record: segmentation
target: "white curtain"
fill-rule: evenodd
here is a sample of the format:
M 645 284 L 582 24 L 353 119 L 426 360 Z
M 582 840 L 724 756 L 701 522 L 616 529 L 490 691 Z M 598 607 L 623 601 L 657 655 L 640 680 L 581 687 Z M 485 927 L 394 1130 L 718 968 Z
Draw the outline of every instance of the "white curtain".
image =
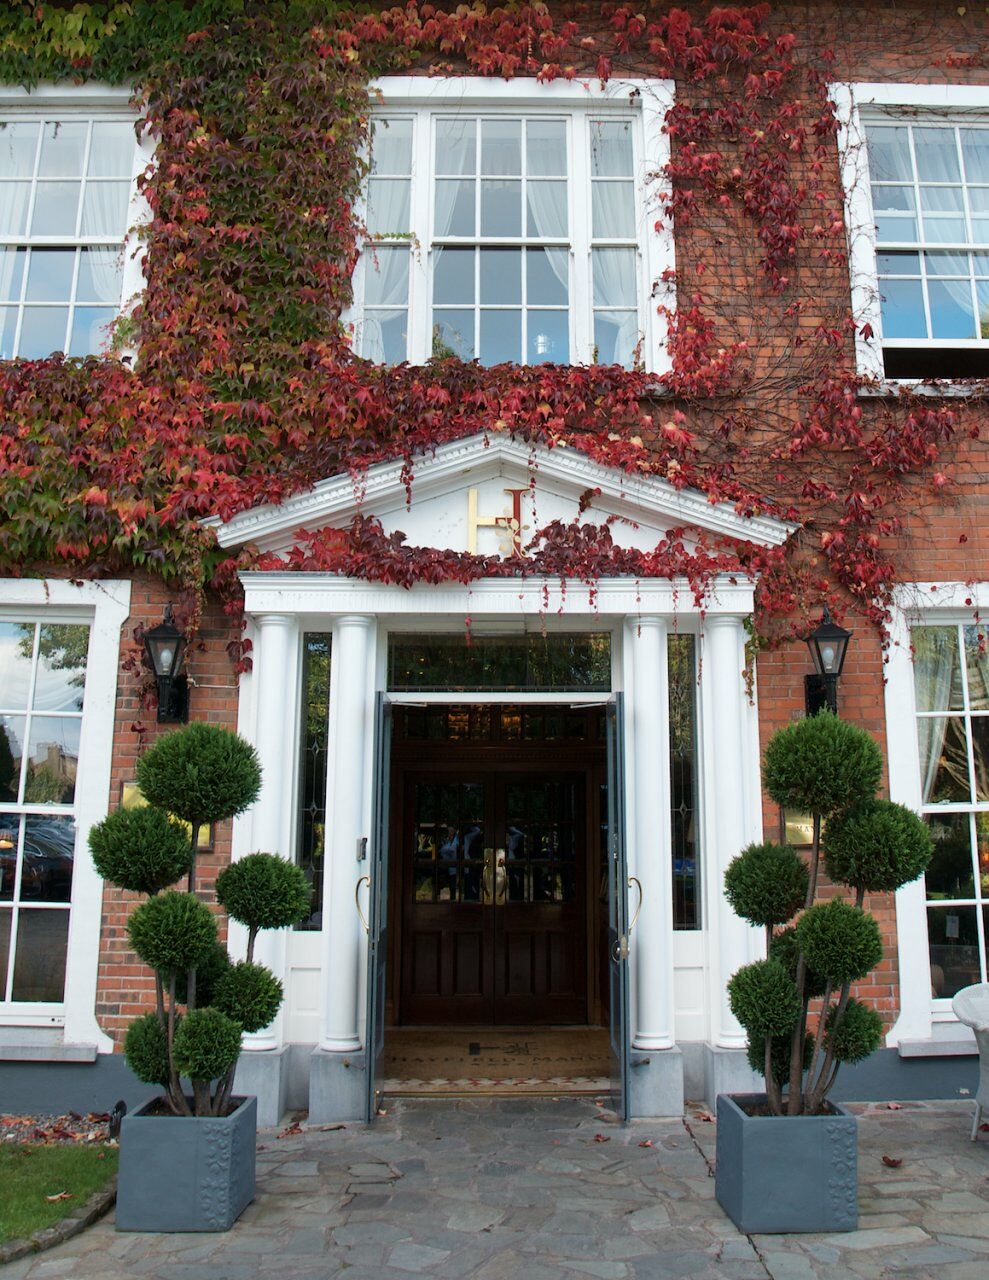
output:
M 26 216 L 30 193 L 30 184 L 18 182 L 0 182 L 0 235 L 19 235 L 24 233 Z
M 92 182 L 87 182 L 83 205 L 81 228 L 81 236 L 114 236 L 123 241 L 127 228 L 127 206 L 130 184 L 126 182 Z
M 527 189 L 529 209 L 536 236 L 547 238 L 567 233 L 567 184 L 563 182 L 530 182 Z M 563 287 L 565 297 L 569 301 L 569 254 L 565 248 L 548 248 L 545 253 L 552 272 Z
M 946 712 L 952 705 L 952 689 L 957 690 L 959 679 L 957 632 L 954 627 L 917 627 L 912 634 L 914 653 L 914 672 L 917 707 L 919 711 Z M 923 803 L 930 801 L 942 756 L 948 724 L 947 716 L 919 716 L 918 729 Z M 955 706 L 960 708 L 960 699 L 955 699 Z
M 365 269 L 364 292 L 365 305 L 361 351 L 364 357 L 378 363 L 385 363 L 384 325 L 406 313 L 408 299 L 409 251 L 403 247 L 380 246 L 376 249 L 370 245 L 365 251 Z
M 592 210 L 593 234 L 595 238 L 623 238 L 630 239 L 635 235 L 634 214 L 634 187 L 631 181 L 597 181 L 592 186 Z
M 113 247 L 91 247 L 82 251 L 87 254 L 87 260 L 96 295 L 96 300 L 116 307 L 120 305 L 122 282 L 121 278 L 120 249 Z M 89 297 L 82 300 L 82 302 L 93 301 Z
M 636 290 L 635 283 L 636 257 L 635 250 L 618 248 L 598 248 L 593 250 L 593 297 L 595 308 L 607 308 L 606 312 L 596 310 L 596 315 L 603 317 L 607 315 L 615 332 L 615 339 L 609 350 L 598 349 L 598 361 L 604 364 L 616 363 L 631 367 L 640 336 L 636 306 Z

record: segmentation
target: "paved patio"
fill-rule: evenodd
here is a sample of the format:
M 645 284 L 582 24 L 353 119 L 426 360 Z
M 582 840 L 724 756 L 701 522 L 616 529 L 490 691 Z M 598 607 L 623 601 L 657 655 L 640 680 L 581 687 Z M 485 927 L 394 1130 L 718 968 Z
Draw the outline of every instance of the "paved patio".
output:
M 242 1280 L 281 1275 L 293 1280 L 341 1276 L 349 1280 L 410 1280 L 412 1276 L 514 1280 L 558 1280 L 562 1277 L 644 1280 L 691 1276 L 741 1280 L 813 1280 L 817 1277 L 937 1277 L 941 1280 L 984 1280 L 989 1274 L 989 1134 L 973 1145 L 968 1139 L 971 1111 L 969 1104 L 905 1104 L 899 1109 L 860 1107 L 860 1231 L 834 1236 L 747 1237 L 738 1233 L 716 1204 L 710 1171 L 716 1131 L 698 1107 L 682 1122 L 639 1122 L 623 1130 L 588 1099 L 455 1101 L 396 1101 L 372 1131 L 356 1126 L 306 1130 L 284 1138 L 269 1130 L 260 1136 L 258 1196 L 233 1231 L 225 1235 L 169 1236 L 116 1234 L 110 1217 L 67 1245 L 4 1268 L 3 1280 L 77 1279 Z

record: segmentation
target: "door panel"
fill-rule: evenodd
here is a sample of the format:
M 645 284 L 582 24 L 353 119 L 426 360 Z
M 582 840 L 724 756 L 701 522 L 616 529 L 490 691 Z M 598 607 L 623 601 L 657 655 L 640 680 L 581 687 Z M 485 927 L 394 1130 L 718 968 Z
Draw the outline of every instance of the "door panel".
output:
M 368 873 L 368 968 L 365 1019 L 366 1065 L 365 1080 L 365 1120 L 372 1121 L 377 1116 L 379 1097 L 378 1087 L 382 1077 L 388 943 L 387 917 L 388 823 L 391 759 L 391 709 L 385 694 L 378 692 L 376 702 L 371 853 Z
M 625 798 L 624 783 L 624 734 L 623 695 L 619 692 L 606 710 L 608 848 L 609 869 L 608 876 L 609 918 L 608 936 L 610 1045 L 611 1049 L 611 1092 L 613 1108 L 621 1122 L 629 1120 L 629 1084 L 630 1066 L 627 868 L 624 817 Z
M 406 880 L 402 983 L 402 1018 L 408 1022 L 456 1022 L 486 1019 L 490 1007 L 493 978 L 491 961 L 493 923 L 490 912 L 483 910 L 485 850 L 491 848 L 493 798 L 489 784 L 481 777 L 434 774 L 408 776 L 406 787 Z
M 493 1016 L 495 1023 L 561 1023 L 586 1021 L 586 932 L 584 900 L 586 823 L 582 777 L 529 777 L 501 780 L 497 790 L 497 820 L 498 850 L 504 850 L 506 879 L 504 900 L 495 903 L 495 998 Z
M 401 1019 L 408 1023 L 578 1023 L 587 1021 L 586 890 L 586 809 L 583 774 L 514 777 L 492 772 L 435 772 L 407 776 L 405 808 L 405 880 L 401 985 Z

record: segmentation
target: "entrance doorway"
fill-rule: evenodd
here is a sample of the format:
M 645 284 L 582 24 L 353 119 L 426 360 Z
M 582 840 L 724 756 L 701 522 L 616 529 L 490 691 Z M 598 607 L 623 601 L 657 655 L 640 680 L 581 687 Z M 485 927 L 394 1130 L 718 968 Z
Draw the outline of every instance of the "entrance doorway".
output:
M 390 1023 L 401 1027 L 586 1027 L 606 1023 L 607 872 L 604 718 L 603 708 L 473 704 L 395 708 L 392 756 Z

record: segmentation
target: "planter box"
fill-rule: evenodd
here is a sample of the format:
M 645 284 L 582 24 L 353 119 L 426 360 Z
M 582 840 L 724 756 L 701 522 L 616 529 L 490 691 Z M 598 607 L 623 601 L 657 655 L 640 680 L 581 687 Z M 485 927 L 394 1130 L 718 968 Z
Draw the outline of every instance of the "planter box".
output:
M 178 1117 L 146 1114 L 158 1100 L 153 1099 L 122 1119 L 116 1221 L 117 1230 L 155 1232 L 227 1231 L 254 1197 L 255 1183 L 256 1133 L 256 1098 L 240 1098 L 235 1110 L 227 1117 Z
M 793 1117 L 751 1116 L 743 1108 L 766 1103 L 764 1095 L 717 1096 L 716 1194 L 718 1202 L 740 1230 L 748 1234 L 796 1232 L 848 1232 L 857 1228 L 857 1119 L 837 1104 L 830 1104 L 833 1114 Z

